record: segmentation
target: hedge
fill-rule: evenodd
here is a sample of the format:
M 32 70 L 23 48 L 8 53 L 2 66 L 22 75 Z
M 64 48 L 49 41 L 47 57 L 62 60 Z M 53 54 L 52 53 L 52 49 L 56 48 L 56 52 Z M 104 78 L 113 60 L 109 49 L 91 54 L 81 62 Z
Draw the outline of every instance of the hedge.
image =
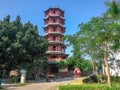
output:
M 86 84 L 82 85 L 65 85 L 59 86 L 59 90 L 120 90 L 120 85 L 118 84 L 113 85 L 110 89 L 110 86 L 109 88 L 107 84 Z

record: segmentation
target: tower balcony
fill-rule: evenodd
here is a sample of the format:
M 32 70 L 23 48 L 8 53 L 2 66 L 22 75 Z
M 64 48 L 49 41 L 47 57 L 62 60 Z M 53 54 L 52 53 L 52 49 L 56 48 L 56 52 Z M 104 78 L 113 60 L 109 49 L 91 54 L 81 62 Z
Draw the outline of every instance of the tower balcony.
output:
M 45 17 L 46 20 L 49 16 L 55 17 L 59 17 L 63 19 L 65 18 L 57 13 L 55 14 L 50 13 L 50 14 Z
M 56 62 L 56 59 L 48 59 L 49 62 Z
M 63 33 L 56 31 L 58 32 L 49 32 L 45 33 L 45 37 L 46 36 L 50 34 L 54 34 L 53 35 L 59 34 L 63 36 L 65 34 Z
M 62 60 L 58 58 L 54 58 L 52 59 L 48 59 L 49 62 L 58 62 Z
M 65 44 L 63 43 L 65 42 L 56 40 L 52 40 L 48 42 L 51 44 Z
M 65 54 L 65 52 L 63 51 L 51 51 L 53 50 L 49 51 L 50 50 L 46 51 L 46 54 Z
M 63 27 L 65 26 L 60 23 L 57 22 L 53 23 L 51 22 L 46 25 L 44 26 L 46 27 L 50 25 L 59 25 Z

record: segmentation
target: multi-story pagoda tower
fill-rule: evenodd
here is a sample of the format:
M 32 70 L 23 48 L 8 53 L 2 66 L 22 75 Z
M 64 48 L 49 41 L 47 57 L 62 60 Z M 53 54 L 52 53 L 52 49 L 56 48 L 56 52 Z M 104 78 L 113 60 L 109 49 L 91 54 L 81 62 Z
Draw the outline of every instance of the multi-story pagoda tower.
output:
M 49 8 L 49 9 L 45 11 L 45 17 L 44 21 L 45 25 L 44 29 L 45 35 L 44 37 L 49 41 L 48 50 L 47 49 L 46 53 L 48 57 L 48 61 L 47 59 L 49 66 L 48 74 L 54 73 L 58 72 L 58 69 L 56 65 L 57 63 L 58 62 L 62 60 L 65 60 L 66 59 L 68 55 L 66 54 L 65 53 L 66 46 L 65 46 L 63 41 L 62 38 L 64 36 L 65 30 L 64 23 L 65 25 L 64 12 L 64 11 L 60 9 L 55 7 L 56 8 Z

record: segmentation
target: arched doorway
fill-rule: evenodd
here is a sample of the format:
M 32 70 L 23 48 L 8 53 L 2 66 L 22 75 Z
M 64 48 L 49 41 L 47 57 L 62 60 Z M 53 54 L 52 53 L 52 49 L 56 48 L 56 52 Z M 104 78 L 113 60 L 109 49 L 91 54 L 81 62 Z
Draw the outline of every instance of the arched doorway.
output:
M 56 75 L 58 72 L 59 71 L 57 65 L 51 65 L 50 68 L 50 73 Z

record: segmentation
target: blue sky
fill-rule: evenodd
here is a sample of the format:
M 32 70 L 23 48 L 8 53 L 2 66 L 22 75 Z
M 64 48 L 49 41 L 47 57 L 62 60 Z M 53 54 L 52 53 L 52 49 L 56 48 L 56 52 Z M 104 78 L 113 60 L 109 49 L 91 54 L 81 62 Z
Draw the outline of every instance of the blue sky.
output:
M 66 19 L 65 23 L 66 31 L 65 35 L 72 34 L 78 31 L 78 24 L 82 23 L 83 21 L 84 23 L 86 22 L 92 17 L 99 16 L 107 10 L 107 8 L 105 4 L 103 3 L 106 1 L 112 1 L 110 0 L 0 0 L 0 20 L 4 20 L 3 19 L 6 15 L 10 15 L 11 17 L 11 21 L 15 19 L 17 15 L 20 15 L 21 17 L 21 22 L 24 23 L 28 22 L 29 21 L 35 25 L 37 25 L 39 30 L 39 34 L 42 35 L 44 35 L 43 29 L 44 25 L 43 18 L 44 20 L 44 11 L 48 9 L 50 7 L 55 7 L 55 6 L 60 8 L 65 11 L 65 19 Z M 69 48 L 65 51 L 69 54 L 71 49 Z

